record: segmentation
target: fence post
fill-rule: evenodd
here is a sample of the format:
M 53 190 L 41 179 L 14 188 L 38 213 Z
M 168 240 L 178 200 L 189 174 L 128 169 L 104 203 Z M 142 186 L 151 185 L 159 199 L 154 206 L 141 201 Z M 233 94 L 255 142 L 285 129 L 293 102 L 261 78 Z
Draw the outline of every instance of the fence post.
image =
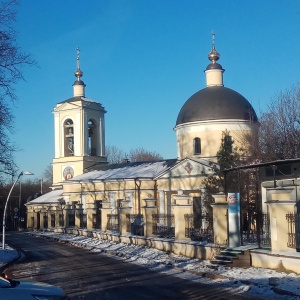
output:
M 119 226 L 120 234 L 123 234 L 128 233 L 127 228 L 127 222 L 126 215 L 129 214 L 130 214 L 132 207 L 129 206 L 130 202 L 131 201 L 126 200 L 122 200 L 121 202 L 121 206 L 119 209 L 120 213 L 120 217 Z
M 95 214 L 97 212 L 96 207 L 96 203 L 95 201 L 91 203 L 88 203 L 86 204 L 87 208 L 86 206 L 87 223 L 87 230 L 93 230 L 93 214 Z
M 83 213 L 83 204 L 77 203 L 76 202 L 75 219 L 75 226 L 78 228 L 82 227 L 81 226 L 81 221 Z
M 64 226 L 65 228 L 69 227 L 69 215 L 72 210 L 72 208 L 70 204 L 66 204 L 65 206 L 64 213 Z
M 152 215 L 157 213 L 156 198 L 147 198 L 143 200 L 146 202 L 146 206 L 144 208 L 145 214 L 144 218 L 145 217 L 144 233 L 145 237 L 148 237 L 153 236 L 153 232 L 152 234 L 154 222 L 153 221 Z
M 185 214 L 191 214 L 192 212 L 192 204 L 190 204 L 190 197 L 187 195 L 181 194 L 177 194 L 179 195 L 173 195 L 173 197 L 175 204 L 173 205 L 175 224 L 175 239 L 178 240 L 188 240 L 191 238 L 187 237 L 186 238 L 185 229 Z
M 226 195 L 225 193 L 220 193 L 218 194 L 212 195 L 215 201 L 215 203 L 211 205 L 213 209 L 213 225 L 214 239 L 214 243 L 219 245 L 223 245 L 228 243 L 228 228 L 227 213 L 228 205 Z
M 108 201 L 104 202 L 103 200 L 102 204 L 101 215 L 101 228 L 103 232 L 107 231 L 108 214 L 112 213 L 111 212 L 110 202 Z
M 286 218 L 287 214 L 294 213 L 294 207 L 296 203 L 296 200 L 291 200 L 291 192 L 295 189 L 291 188 L 276 187 L 278 188 L 270 188 L 266 191 L 271 195 L 270 199 L 266 202 L 269 207 L 270 221 L 271 241 L 271 245 L 272 251 L 285 251 L 291 249 L 288 246 L 288 224 Z

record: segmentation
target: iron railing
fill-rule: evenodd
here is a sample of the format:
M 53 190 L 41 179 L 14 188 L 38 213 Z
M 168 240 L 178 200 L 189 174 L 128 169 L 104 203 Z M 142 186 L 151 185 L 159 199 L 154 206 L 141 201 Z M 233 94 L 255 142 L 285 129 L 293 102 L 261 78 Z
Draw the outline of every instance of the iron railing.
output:
M 108 214 L 107 217 L 107 230 L 114 231 L 119 231 L 119 218 L 118 214 Z
M 152 217 L 153 222 L 152 231 L 153 234 L 163 238 L 174 238 L 175 236 L 174 216 L 173 214 L 153 214 Z
M 287 231 L 288 238 L 287 247 L 297 249 L 297 251 L 299 250 L 300 246 L 300 238 L 299 240 L 300 234 L 300 214 L 289 213 L 285 215 L 287 216 L 286 217 L 288 228 L 288 233 Z
M 186 214 L 184 215 L 185 221 L 185 237 L 189 238 L 194 241 L 205 241 L 209 243 L 213 243 L 214 241 L 213 225 L 212 216 L 208 215 L 208 214 L 200 216 L 201 217 L 197 216 L 197 220 L 195 220 L 195 218 L 194 214 Z M 196 222 L 200 225 L 199 228 L 195 228 L 195 226 L 194 226 Z
M 242 238 L 243 245 L 248 244 L 257 244 L 261 245 L 270 246 L 271 242 L 270 235 L 270 225 L 269 214 L 259 213 L 260 214 L 255 213 L 252 214 L 247 216 L 243 223 Z

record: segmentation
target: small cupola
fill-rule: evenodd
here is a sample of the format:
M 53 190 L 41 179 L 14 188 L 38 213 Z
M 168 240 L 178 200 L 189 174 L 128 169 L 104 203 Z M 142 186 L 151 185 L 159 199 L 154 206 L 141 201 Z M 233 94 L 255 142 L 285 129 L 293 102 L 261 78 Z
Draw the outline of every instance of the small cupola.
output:
M 77 69 L 74 74 L 77 79 L 74 83 L 73 86 L 74 97 L 85 97 L 85 85 L 81 78 L 83 75 L 83 73 L 80 68 L 80 51 L 79 47 L 76 48 L 77 54 Z

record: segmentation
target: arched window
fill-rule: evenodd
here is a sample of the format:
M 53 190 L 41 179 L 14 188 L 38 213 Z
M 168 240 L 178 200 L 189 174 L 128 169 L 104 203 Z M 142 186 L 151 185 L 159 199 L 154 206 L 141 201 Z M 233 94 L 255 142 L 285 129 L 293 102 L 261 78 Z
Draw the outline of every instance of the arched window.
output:
M 72 120 L 71 119 L 67 119 L 64 123 L 64 155 L 67 156 L 74 156 L 74 125 Z
M 198 154 L 197 155 L 201 154 L 201 139 L 198 137 L 196 137 L 196 139 L 195 137 L 193 141 L 194 145 L 194 154 Z
M 92 156 L 96 156 L 97 154 L 96 136 L 95 132 L 96 130 L 95 126 L 95 122 L 94 121 L 90 119 L 88 122 L 88 155 Z

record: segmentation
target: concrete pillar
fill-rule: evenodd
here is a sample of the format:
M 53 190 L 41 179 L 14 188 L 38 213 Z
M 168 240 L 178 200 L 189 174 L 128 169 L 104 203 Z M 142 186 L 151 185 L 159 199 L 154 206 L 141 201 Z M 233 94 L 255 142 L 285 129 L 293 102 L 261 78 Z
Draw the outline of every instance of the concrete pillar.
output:
M 190 204 L 190 197 L 187 195 L 181 194 L 178 195 L 173 195 L 173 197 L 174 203 L 173 208 L 175 223 L 175 239 L 178 240 L 189 240 L 190 238 L 185 236 L 185 220 L 184 215 L 186 214 L 190 214 L 193 212 L 192 209 L 192 204 Z
M 165 214 L 165 192 L 163 191 L 159 191 L 159 211 L 161 214 Z
M 53 208 L 56 210 L 54 210 L 55 216 L 55 227 L 59 227 L 59 214 L 61 214 L 61 210 L 59 209 L 58 208 L 58 207 Z
M 128 232 L 127 225 L 127 221 L 128 223 L 126 216 L 128 213 L 129 215 L 132 209 L 132 208 L 130 205 L 130 201 L 128 200 L 123 200 L 120 202 L 121 206 L 120 208 L 119 206 L 120 218 L 120 225 L 119 223 L 120 234 L 126 234 L 130 233 L 130 228 Z
M 30 224 L 32 225 L 32 229 L 37 229 L 37 211 L 35 210 L 34 209 L 32 214 L 33 220 L 32 218 L 33 222 Z
M 72 206 L 70 204 L 66 204 L 64 210 L 64 226 L 65 228 L 69 227 L 69 214 L 70 214 L 72 210 Z
M 53 222 L 51 222 L 52 218 L 51 215 L 56 213 L 55 212 L 55 211 L 53 207 L 51 207 L 48 211 L 48 226 L 49 228 L 53 227 L 51 223 Z
M 221 193 L 213 195 L 214 200 L 215 198 L 215 203 L 211 205 L 213 209 L 213 225 L 214 239 L 214 243 L 218 245 L 223 245 L 228 243 L 228 230 L 227 213 L 228 205 L 226 195 L 225 193 Z
M 82 204 L 76 203 L 78 204 L 75 204 L 76 209 L 75 210 L 75 227 L 79 228 L 81 227 L 81 223 L 83 212 Z
M 47 217 L 47 212 L 44 210 L 42 210 L 40 214 L 40 227 L 41 229 L 45 229 L 45 220 Z
M 270 223 L 271 239 L 271 245 L 272 251 L 286 251 L 292 249 L 287 247 L 288 241 L 288 224 L 286 218 L 287 213 L 294 213 L 294 208 L 296 203 L 295 199 L 291 200 L 291 192 L 295 189 L 291 188 L 284 188 L 280 187 L 278 188 L 268 188 L 267 191 L 271 196 L 271 199 L 266 202 L 269 208 Z
M 144 231 L 144 235 L 145 237 L 149 237 L 153 236 L 153 228 L 154 224 L 152 216 L 153 214 L 157 214 L 158 212 L 158 207 L 156 206 L 157 200 L 156 198 L 148 198 L 144 199 L 147 205 L 144 208 Z
M 86 210 L 87 226 L 87 230 L 93 230 L 93 215 L 97 213 L 96 204 L 97 203 L 94 202 L 90 203 L 86 203 Z
M 32 222 L 31 224 L 32 220 L 32 217 L 34 217 L 34 215 L 32 210 L 31 207 L 29 211 L 29 207 L 27 207 L 27 228 L 32 228 Z

